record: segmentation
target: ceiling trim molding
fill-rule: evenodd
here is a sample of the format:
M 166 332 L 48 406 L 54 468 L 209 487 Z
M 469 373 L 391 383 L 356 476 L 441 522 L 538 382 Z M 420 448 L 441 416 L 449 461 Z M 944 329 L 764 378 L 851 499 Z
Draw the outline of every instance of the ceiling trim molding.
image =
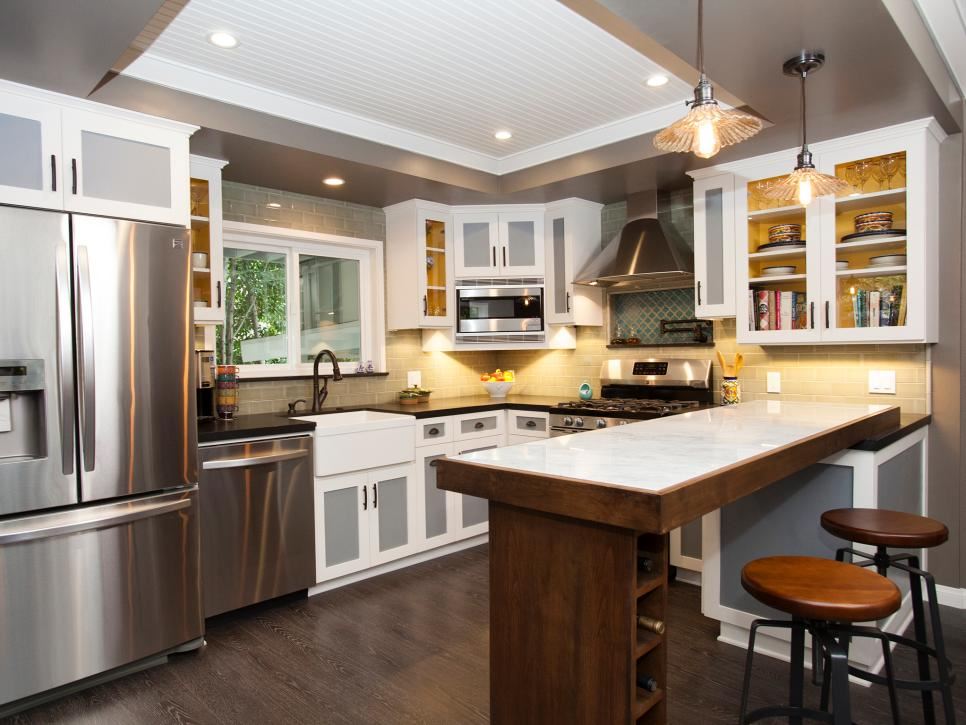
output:
M 253 85 L 145 53 L 123 71 L 123 75 L 287 119 L 373 141 L 494 174 L 498 173 L 497 159 L 462 147 L 402 129 Z
M 915 0 L 914 4 L 936 47 L 942 56 L 961 97 L 966 95 L 966 4 L 961 0 Z M 886 5 L 891 11 L 897 0 L 889 0 Z M 899 29 L 906 33 L 906 24 L 901 24 Z M 946 101 L 950 101 L 948 92 L 943 94 Z
M 683 101 L 596 127 L 503 157 L 496 157 L 418 133 L 209 72 L 155 56 L 149 52 L 143 54 L 123 71 L 123 75 L 180 91 L 397 148 L 499 176 L 515 172 L 656 131 L 675 121 L 686 113 Z

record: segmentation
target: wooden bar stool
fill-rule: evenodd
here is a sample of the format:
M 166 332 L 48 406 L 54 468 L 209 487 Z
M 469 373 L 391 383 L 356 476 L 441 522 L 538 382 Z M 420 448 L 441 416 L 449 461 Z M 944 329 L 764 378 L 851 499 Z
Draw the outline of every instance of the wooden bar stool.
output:
M 755 619 L 751 627 L 741 699 L 739 722 L 743 725 L 768 717 L 788 717 L 791 725 L 800 725 L 804 717 L 840 725 L 851 725 L 848 654 L 850 639 L 854 637 L 871 637 L 879 640 L 882 646 L 894 724 L 898 722 L 898 708 L 889 640 L 875 627 L 858 626 L 852 623 L 877 620 L 897 612 L 901 602 L 900 592 L 892 581 L 871 571 L 857 568 L 849 564 L 815 557 L 777 556 L 753 560 L 744 566 L 741 578 L 743 587 L 759 601 L 792 616 L 792 621 Z M 791 630 L 789 701 L 788 706 L 769 706 L 747 713 L 756 635 L 759 627 L 773 627 Z M 824 662 L 820 710 L 803 707 L 804 671 L 804 646 L 806 633 L 811 634 Z M 832 710 L 828 711 L 830 695 Z
M 838 548 L 836 558 L 843 562 L 846 553 L 852 554 L 852 563 L 862 567 L 874 567 L 884 577 L 891 567 L 908 573 L 914 620 L 914 638 L 889 634 L 890 641 L 917 650 L 919 680 L 896 680 L 896 687 L 921 691 L 925 725 L 936 725 L 935 710 L 932 691 L 940 689 L 946 724 L 956 723 L 951 687 L 955 679 L 945 652 L 935 581 L 931 574 L 921 569 L 918 556 L 909 553 L 889 554 L 888 547 L 911 549 L 930 548 L 946 542 L 949 530 L 943 523 L 927 517 L 891 510 L 847 508 L 826 511 L 820 519 L 824 529 L 845 540 L 877 547 L 874 555 L 848 547 Z M 929 620 L 933 643 L 928 643 L 927 622 L 922 593 L 922 581 L 926 584 L 929 602 Z M 882 677 L 852 667 L 851 675 L 871 682 L 882 683 Z M 930 658 L 937 660 L 938 680 L 931 677 Z

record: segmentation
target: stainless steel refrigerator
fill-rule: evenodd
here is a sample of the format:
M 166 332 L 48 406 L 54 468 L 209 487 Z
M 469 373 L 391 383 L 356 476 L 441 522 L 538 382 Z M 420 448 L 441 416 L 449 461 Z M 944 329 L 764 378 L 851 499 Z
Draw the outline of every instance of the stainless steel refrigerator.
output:
M 201 598 L 191 312 L 190 245 L 184 228 L 0 206 L 0 715 L 26 704 L 42 693 L 202 643 L 203 625 Z

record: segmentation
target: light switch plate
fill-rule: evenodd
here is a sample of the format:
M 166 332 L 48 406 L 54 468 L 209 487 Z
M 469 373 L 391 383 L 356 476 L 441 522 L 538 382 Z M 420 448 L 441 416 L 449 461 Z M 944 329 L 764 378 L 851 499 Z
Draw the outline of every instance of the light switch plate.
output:
M 407 371 L 407 387 L 421 386 L 421 371 Z
M 0 433 L 12 431 L 12 426 L 11 403 L 9 396 L 6 396 L 0 399 Z
M 767 374 L 767 393 L 781 393 L 781 373 L 776 371 L 775 372 L 769 371 Z
M 868 374 L 868 391 L 872 394 L 896 394 L 896 372 L 893 370 L 870 370 Z

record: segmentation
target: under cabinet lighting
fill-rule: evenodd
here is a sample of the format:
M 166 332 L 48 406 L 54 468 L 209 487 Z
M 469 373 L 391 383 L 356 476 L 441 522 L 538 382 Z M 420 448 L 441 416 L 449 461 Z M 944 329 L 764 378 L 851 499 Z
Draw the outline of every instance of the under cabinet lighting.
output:
M 269 208 L 273 208 L 276 209 L 281 208 L 281 204 L 277 202 L 270 202 L 266 204 Z
M 237 38 L 228 32 L 220 31 L 216 31 L 209 34 L 208 39 L 210 43 L 220 48 L 229 49 L 237 47 L 238 43 Z

